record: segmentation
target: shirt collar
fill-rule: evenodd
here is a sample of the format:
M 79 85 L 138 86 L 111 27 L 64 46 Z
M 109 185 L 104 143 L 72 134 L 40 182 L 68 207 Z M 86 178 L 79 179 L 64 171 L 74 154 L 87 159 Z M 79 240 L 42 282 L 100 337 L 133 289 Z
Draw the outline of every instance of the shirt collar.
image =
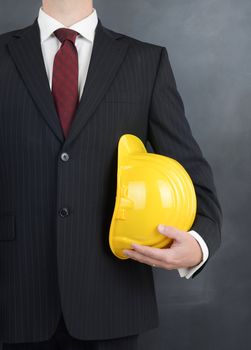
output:
M 91 14 L 80 21 L 76 23 L 69 27 L 67 27 L 55 19 L 44 12 L 42 8 L 40 8 L 38 18 L 38 23 L 40 30 L 40 35 L 42 43 L 48 39 L 52 35 L 54 31 L 60 28 L 68 28 L 76 31 L 82 36 L 92 42 L 93 42 L 95 33 L 96 25 L 97 27 L 98 20 L 97 13 L 94 7 Z

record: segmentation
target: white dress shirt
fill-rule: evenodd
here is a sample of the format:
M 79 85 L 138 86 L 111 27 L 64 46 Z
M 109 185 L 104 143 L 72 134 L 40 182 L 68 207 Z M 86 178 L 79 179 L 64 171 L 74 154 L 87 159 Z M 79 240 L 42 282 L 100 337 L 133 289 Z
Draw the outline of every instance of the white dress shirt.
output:
M 94 39 L 95 35 L 95 31 L 98 21 L 96 10 L 94 8 L 91 14 L 68 28 L 77 31 L 80 35 L 77 36 L 75 44 L 78 52 L 79 68 L 79 98 L 81 98 L 85 83 L 90 62 Z M 46 70 L 51 90 L 52 88 L 52 79 L 54 58 L 62 43 L 54 36 L 54 31 L 60 28 L 65 28 L 67 27 L 44 12 L 42 8 L 40 8 L 38 18 L 38 24 L 40 29 L 41 47 Z M 207 261 L 209 254 L 208 248 L 202 237 L 196 231 L 188 231 L 198 242 L 203 252 L 203 259 L 200 264 L 192 268 L 183 268 L 177 269 L 181 277 L 189 278 Z
M 77 31 L 80 35 L 77 36 L 75 43 L 78 52 L 79 70 L 79 97 L 80 99 L 83 92 L 88 70 L 94 41 L 95 31 L 98 21 L 97 13 L 94 8 L 93 11 L 89 16 L 69 27 L 71 29 Z M 40 29 L 41 45 L 45 66 L 50 86 L 51 89 L 52 85 L 52 79 L 54 58 L 57 52 L 61 45 L 61 43 L 54 34 L 54 31 L 60 28 L 66 28 L 66 26 L 56 20 L 47 14 L 40 7 L 38 18 L 38 24 Z

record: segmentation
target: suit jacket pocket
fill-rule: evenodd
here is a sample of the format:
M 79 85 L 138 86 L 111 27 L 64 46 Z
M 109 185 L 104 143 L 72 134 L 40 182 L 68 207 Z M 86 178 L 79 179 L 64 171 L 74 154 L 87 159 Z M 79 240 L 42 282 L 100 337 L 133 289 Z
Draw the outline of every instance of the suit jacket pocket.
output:
M 15 238 L 15 215 L 12 213 L 0 213 L 0 241 L 5 241 L 14 240 Z

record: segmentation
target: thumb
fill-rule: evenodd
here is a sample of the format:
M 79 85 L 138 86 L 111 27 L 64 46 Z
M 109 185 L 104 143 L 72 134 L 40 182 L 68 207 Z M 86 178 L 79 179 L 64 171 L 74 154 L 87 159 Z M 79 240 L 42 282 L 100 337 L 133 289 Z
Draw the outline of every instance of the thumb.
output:
M 158 227 L 158 231 L 162 234 L 166 236 L 179 242 L 181 241 L 183 237 L 182 236 L 182 232 L 178 229 L 174 227 L 170 226 L 162 225 L 164 224 L 159 224 Z

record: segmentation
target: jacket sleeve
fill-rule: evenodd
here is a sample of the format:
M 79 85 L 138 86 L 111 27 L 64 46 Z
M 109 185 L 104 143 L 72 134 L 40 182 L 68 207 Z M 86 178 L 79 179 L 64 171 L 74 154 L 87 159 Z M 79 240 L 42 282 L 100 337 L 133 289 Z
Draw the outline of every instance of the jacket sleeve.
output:
M 149 110 L 148 131 L 148 140 L 154 152 L 174 158 L 182 164 L 189 174 L 194 184 L 197 198 L 197 212 L 195 220 L 191 230 L 198 232 L 207 244 L 209 251 L 209 258 L 214 254 L 220 245 L 221 239 L 221 230 L 222 214 L 219 202 L 217 198 L 212 171 L 202 152 L 194 138 L 187 120 L 185 114 L 184 106 L 180 95 L 177 89 L 175 80 L 169 60 L 167 51 L 164 46 L 161 50 L 160 58 L 152 93 L 151 105 Z M 203 265 L 194 275 L 198 274 L 205 265 Z

